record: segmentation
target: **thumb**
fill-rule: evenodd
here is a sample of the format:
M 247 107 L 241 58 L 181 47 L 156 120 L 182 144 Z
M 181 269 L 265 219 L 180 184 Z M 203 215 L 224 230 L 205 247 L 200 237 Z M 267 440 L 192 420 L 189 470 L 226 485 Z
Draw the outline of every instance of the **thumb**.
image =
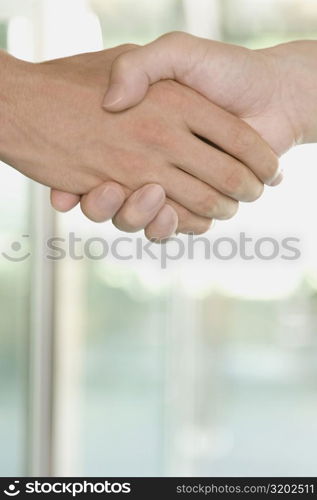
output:
M 173 79 L 183 83 L 181 75 L 185 75 L 191 60 L 188 56 L 188 50 L 184 49 L 184 43 L 189 50 L 194 43 L 195 37 L 182 32 L 175 32 L 164 35 L 148 45 L 134 49 L 122 54 L 114 60 L 111 68 L 109 86 L 103 102 L 103 107 L 109 111 L 121 111 L 133 106 L 142 101 L 146 94 L 150 85 L 160 80 L 167 79 Z

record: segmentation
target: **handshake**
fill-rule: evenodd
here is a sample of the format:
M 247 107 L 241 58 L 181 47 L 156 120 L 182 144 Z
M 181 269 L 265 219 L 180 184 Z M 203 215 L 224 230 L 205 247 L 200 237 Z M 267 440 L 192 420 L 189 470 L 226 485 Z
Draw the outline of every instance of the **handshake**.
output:
M 51 188 L 51 203 L 57 210 L 68 211 L 79 203 L 84 214 L 93 221 L 100 222 L 110 219 L 122 231 L 136 231 L 144 228 L 148 239 L 164 240 L 176 232 L 200 234 L 208 229 L 212 220 L 230 218 L 236 213 L 239 201 L 252 202 L 262 195 L 264 184 L 276 186 L 283 178 L 278 169 L 278 157 L 295 144 L 317 141 L 317 41 L 292 42 L 265 49 L 255 50 L 199 38 L 183 33 L 170 33 L 145 46 L 126 45 L 107 50 L 35 64 L 18 60 L 3 52 L 0 56 L 2 75 L 0 86 L 0 105 L 2 120 L 0 138 L 0 159 L 29 177 Z

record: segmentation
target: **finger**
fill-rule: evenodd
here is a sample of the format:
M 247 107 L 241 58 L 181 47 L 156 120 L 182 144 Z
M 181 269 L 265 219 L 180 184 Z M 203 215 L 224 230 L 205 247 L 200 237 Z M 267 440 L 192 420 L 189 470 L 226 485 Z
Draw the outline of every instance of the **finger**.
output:
M 134 232 L 144 228 L 147 225 L 154 219 L 165 204 L 165 191 L 160 185 L 154 184 L 149 184 L 144 186 L 131 194 L 131 195 L 114 217 L 113 220 L 114 225 L 119 229 L 126 232 Z
M 199 60 L 203 60 L 211 46 L 210 41 L 191 36 L 185 33 L 170 33 L 159 38 L 146 46 L 134 49 L 126 53 L 121 54 L 112 64 L 108 90 L 102 105 L 109 111 L 119 111 L 135 105 L 143 99 L 150 85 L 162 79 L 173 79 L 192 88 L 210 100 L 214 97 L 212 84 L 206 87 L 205 79 L 195 75 L 195 65 Z M 250 167 L 257 176 L 265 183 L 271 185 L 276 179 L 278 175 L 278 159 L 272 150 L 252 128 L 237 118 L 226 123 L 229 113 L 219 110 L 219 121 L 212 115 L 208 121 L 212 121 L 211 136 L 215 131 L 218 136 L 218 145 Z M 214 71 L 219 73 L 219 46 L 214 42 L 214 56 L 208 60 L 208 72 L 212 73 L 214 66 Z M 221 50 L 222 57 L 229 57 L 233 47 Z M 196 133 L 205 137 L 205 127 L 197 126 L 201 131 Z M 200 121 L 199 113 L 194 113 L 198 126 Z M 207 105 L 199 108 L 209 114 Z M 226 127 L 222 126 L 225 121 Z
M 134 214 L 138 212 L 137 201 L 137 193 L 143 189 L 138 190 L 128 197 L 131 192 L 126 188 L 115 183 L 109 182 L 102 185 L 90 191 L 90 193 L 84 197 L 84 211 L 88 218 L 94 221 L 101 222 L 110 218 L 111 211 L 108 204 L 109 199 L 105 193 L 104 188 L 108 185 L 121 188 L 128 200 L 120 206 L 118 213 L 118 218 L 116 224 L 119 229 L 128 230 L 133 232 L 146 226 L 146 235 L 149 239 L 156 238 L 161 240 L 170 237 L 175 231 L 185 233 L 201 234 L 208 230 L 211 224 L 211 220 L 206 218 L 200 217 L 194 214 L 172 200 L 168 200 L 169 206 L 173 208 L 174 212 L 170 211 L 167 218 L 165 210 L 158 219 L 154 216 L 153 221 L 149 222 L 153 214 L 148 217 L 138 214 L 129 216 L 129 208 Z M 155 208 L 159 217 L 161 210 L 161 203 Z M 175 213 L 177 222 L 175 229 Z M 144 220 L 139 222 L 141 216 Z M 120 221 L 122 217 L 122 228 Z M 115 210 L 116 206 L 112 208 Z
M 176 212 L 169 204 L 165 204 L 154 219 L 146 226 L 145 231 L 145 236 L 151 240 L 155 240 L 160 242 L 165 240 L 169 238 L 175 234 L 178 226 L 178 217 Z
M 167 197 L 197 215 L 203 217 L 219 219 L 227 219 L 231 217 L 236 213 L 237 207 L 237 201 L 229 197 L 222 194 L 215 189 L 199 179 L 190 175 L 186 172 L 174 165 L 160 165 L 160 168 L 154 169 L 151 173 L 151 181 L 164 186 Z M 187 156 L 187 152 L 191 147 L 190 140 L 195 138 L 189 137 L 182 153 L 183 158 Z M 200 156 L 195 160 L 198 165 L 200 162 Z
M 190 68 L 192 60 L 183 44 L 185 43 L 189 50 L 193 50 L 193 47 L 200 49 L 201 45 L 196 42 L 202 40 L 184 33 L 169 33 L 146 45 L 122 54 L 117 57 L 112 64 L 108 89 L 103 102 L 103 107 L 110 111 L 121 111 L 133 106 L 142 101 L 145 96 L 150 85 L 162 79 L 174 79 L 184 84 L 184 77 Z M 201 50 L 194 55 L 199 59 Z M 194 89 L 194 84 L 190 86 Z
M 163 78 L 166 61 L 164 56 L 161 60 L 160 70 L 154 76 L 155 70 L 155 62 L 151 57 L 152 49 L 146 46 L 122 54 L 116 58 L 112 64 L 111 69 L 108 89 L 105 96 L 102 104 L 105 109 L 112 112 L 124 110 L 135 105 L 139 102 L 143 100 L 152 81 L 157 81 Z
M 172 214 L 169 218 L 168 223 L 163 219 L 162 221 L 161 211 L 158 215 L 145 229 L 145 236 L 150 240 L 163 240 L 173 235 L 173 233 L 196 234 L 202 234 L 209 230 L 213 220 L 206 218 L 197 216 L 180 205 L 171 200 L 167 199 L 167 203 L 162 210 L 167 206 L 171 207 L 177 216 L 178 222 L 176 229 L 174 226 L 174 217 Z M 166 217 L 166 210 L 163 214 L 164 218 Z
M 184 153 L 183 149 L 179 151 L 179 159 L 177 164 L 180 168 L 193 176 L 197 177 L 204 182 L 223 194 L 238 201 L 250 202 L 259 198 L 263 192 L 264 185 L 250 169 L 238 160 L 218 149 L 207 144 L 198 138 L 193 136 L 184 161 Z
M 264 183 L 270 185 L 274 182 L 279 174 L 279 165 L 278 158 L 267 143 L 265 142 L 255 130 L 242 120 L 212 103 L 206 100 L 203 107 L 201 102 L 202 96 L 191 94 L 191 98 L 197 100 L 196 111 L 195 113 L 190 112 L 190 108 L 184 111 L 186 121 L 191 131 L 195 134 L 208 140 L 222 150 L 222 154 L 227 153 L 227 160 L 230 155 L 238 160 L 250 169 L 257 178 Z M 214 154 L 220 157 L 221 151 L 214 150 Z M 249 175 L 249 186 L 252 179 Z
M 168 204 L 175 211 L 171 211 L 158 208 L 158 215 L 147 226 L 145 232 L 148 239 L 154 239 L 163 240 L 171 236 L 176 231 L 182 233 L 202 234 L 208 230 L 212 221 L 206 218 L 197 216 L 172 200 L 168 200 Z M 109 205 L 110 199 L 105 188 L 109 185 L 115 188 L 116 192 L 115 200 L 121 195 L 123 199 L 131 193 L 128 189 L 116 183 L 108 182 L 91 190 L 87 196 L 85 194 L 83 203 L 84 211 L 89 219 L 97 222 L 101 222 L 113 217 L 111 213 L 115 211 L 117 206 L 116 203 L 112 206 L 112 211 Z M 52 190 L 51 195 L 52 205 L 56 210 L 65 211 L 69 210 L 75 206 L 80 200 L 79 196 L 64 192 Z M 148 222 L 144 219 L 144 228 Z M 128 199 L 127 203 L 133 201 Z M 134 227 L 133 230 L 138 230 Z M 160 213 L 164 210 L 163 214 Z
M 82 212 L 91 220 L 95 222 L 103 222 L 113 218 L 116 213 L 124 203 L 128 192 L 124 187 L 117 183 L 113 182 L 106 182 L 93 189 L 87 194 L 82 196 L 80 203 Z
M 76 206 L 79 202 L 80 200 L 80 196 L 73 194 L 65 192 L 52 189 L 50 194 L 51 204 L 55 210 L 62 212 L 66 212 L 70 210 Z
M 167 199 L 167 203 L 176 211 L 178 218 L 178 226 L 176 231 L 177 233 L 188 234 L 190 233 L 198 235 L 207 232 L 210 228 L 213 222 L 213 218 L 202 217 L 195 214 L 191 212 L 184 207 L 169 199 Z
M 278 175 L 271 184 L 272 187 L 276 186 L 280 184 L 284 178 L 284 175 L 282 171 L 280 171 Z

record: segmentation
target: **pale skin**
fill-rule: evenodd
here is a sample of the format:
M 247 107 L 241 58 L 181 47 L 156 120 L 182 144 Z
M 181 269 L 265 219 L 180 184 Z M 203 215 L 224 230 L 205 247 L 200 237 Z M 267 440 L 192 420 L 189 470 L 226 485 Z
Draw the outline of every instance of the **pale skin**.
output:
M 149 85 L 163 79 L 171 78 L 195 90 L 213 102 L 244 120 L 260 133 L 276 153 L 280 155 L 296 144 L 315 141 L 317 134 L 316 107 L 317 41 L 304 41 L 292 42 L 260 50 L 250 50 L 243 47 L 208 40 L 192 36 L 185 33 L 177 32 L 165 35 L 145 47 L 141 47 L 119 57 L 113 62 L 108 91 L 104 102 L 105 110 L 119 111 L 133 106 L 142 100 L 148 91 Z
M 234 114 L 255 129 L 268 143 L 278 156 L 297 144 L 317 142 L 317 41 L 298 41 L 254 51 L 241 47 L 199 38 L 183 33 L 169 33 L 146 46 L 137 48 L 119 56 L 113 63 L 108 90 L 103 105 L 109 111 L 118 112 L 136 105 L 143 99 L 151 85 L 158 81 L 171 78 L 197 91 L 219 106 Z M 89 194 L 93 201 L 94 191 Z
M 3 125 L 0 140 L 0 158 L 27 176 L 52 188 L 52 204 L 58 208 L 66 210 L 69 199 L 77 202 L 80 196 L 82 211 L 95 220 L 113 217 L 115 224 L 123 230 L 134 231 L 145 227 L 147 236 L 162 239 L 176 231 L 201 233 L 208 229 L 213 218 L 225 219 L 235 215 L 239 201 L 253 201 L 262 194 L 263 182 L 272 183 L 277 176 L 278 158 L 259 134 L 241 120 L 218 107 L 196 92 L 175 82 L 161 82 L 153 86 L 142 103 L 127 112 L 115 114 L 102 109 L 101 104 L 113 61 L 120 55 L 131 50 L 131 46 L 122 46 L 114 49 L 37 64 L 26 63 L 1 52 L 2 78 L 0 92 L 0 105 Z M 208 144 L 197 136 L 203 137 L 218 147 Z

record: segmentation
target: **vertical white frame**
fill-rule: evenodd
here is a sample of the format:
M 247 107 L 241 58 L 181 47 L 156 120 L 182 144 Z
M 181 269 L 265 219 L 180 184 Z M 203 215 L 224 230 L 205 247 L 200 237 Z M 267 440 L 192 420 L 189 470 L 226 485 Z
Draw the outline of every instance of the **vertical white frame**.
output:
M 64 346 L 56 345 L 56 332 L 55 323 L 56 311 L 55 303 L 56 295 L 55 280 L 57 264 L 45 257 L 45 243 L 48 238 L 56 234 L 57 218 L 50 206 L 48 188 L 32 183 L 30 188 L 31 208 L 31 232 L 33 236 L 32 285 L 30 301 L 30 310 L 28 408 L 29 417 L 27 427 L 27 474 L 31 476 L 53 476 L 55 471 L 54 463 L 56 422 L 54 422 L 56 397 L 59 388 L 54 385 L 59 380 L 55 378 L 56 355 L 62 352 Z M 6 3 L 0 14 L 3 19 L 21 19 L 11 31 L 9 38 L 13 55 L 39 61 L 48 58 L 60 57 L 78 52 L 99 49 L 96 42 L 100 37 L 97 22 L 89 12 L 87 0 L 12 0 L 10 4 Z M 69 31 L 74 18 L 78 28 L 69 37 Z M 82 28 L 87 28 L 85 17 L 89 17 L 90 31 Z M 22 34 L 18 27 L 25 27 L 24 20 L 27 26 L 26 32 Z

